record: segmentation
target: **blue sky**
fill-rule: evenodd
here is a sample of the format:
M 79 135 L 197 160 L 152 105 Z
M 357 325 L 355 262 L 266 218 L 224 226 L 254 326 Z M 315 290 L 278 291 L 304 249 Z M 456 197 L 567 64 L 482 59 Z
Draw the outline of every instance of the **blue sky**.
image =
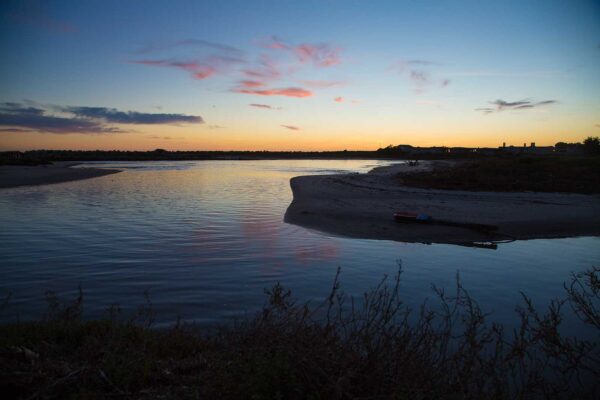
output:
M 13 104 L 1 110 L 0 149 L 56 148 L 191 149 L 263 149 L 300 150 L 349 148 L 371 149 L 390 144 L 496 146 L 503 142 L 552 144 L 559 140 L 576 141 L 600 133 L 600 2 L 594 1 L 512 1 L 498 2 L 468 1 L 216 1 L 212 2 L 68 1 L 4 1 L 0 6 L 0 102 Z M 196 116 L 200 122 L 174 122 L 172 118 L 116 119 L 113 114 L 74 114 L 70 107 L 100 107 L 123 112 Z M 26 107 L 37 110 L 35 124 L 22 113 Z M 80 131 L 92 118 L 97 128 Z M 63 128 L 43 125 L 51 119 Z

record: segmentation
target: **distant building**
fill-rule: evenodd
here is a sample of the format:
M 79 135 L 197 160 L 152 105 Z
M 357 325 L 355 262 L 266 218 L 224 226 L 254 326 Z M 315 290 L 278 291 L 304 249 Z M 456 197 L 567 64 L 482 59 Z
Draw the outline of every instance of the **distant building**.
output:
M 568 143 L 560 142 L 555 144 L 555 153 L 565 155 L 582 155 L 584 152 L 584 146 L 580 143 Z
M 520 154 L 537 155 L 550 155 L 554 153 L 554 146 L 536 146 L 536 142 L 531 142 L 529 148 L 525 142 L 522 147 L 512 146 L 506 146 L 506 142 L 500 147 L 497 149 L 502 153 L 516 155 Z

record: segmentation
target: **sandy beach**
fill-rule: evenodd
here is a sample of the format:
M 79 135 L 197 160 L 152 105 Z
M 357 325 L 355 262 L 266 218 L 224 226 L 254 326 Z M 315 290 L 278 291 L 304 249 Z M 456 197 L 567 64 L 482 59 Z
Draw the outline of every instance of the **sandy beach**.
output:
M 0 188 L 8 188 L 22 186 L 41 185 L 58 183 L 77 180 L 93 178 L 120 172 L 119 170 L 88 168 L 71 168 L 77 163 L 56 163 L 51 165 L 29 166 L 14 166 L 12 165 L 0 166 Z
M 422 189 L 399 185 L 397 177 L 398 173 L 428 169 L 443 162 L 424 162 L 414 168 L 404 164 L 376 169 L 366 174 L 323 175 L 294 177 L 290 182 L 294 198 L 285 215 L 286 222 L 325 232 L 348 237 L 431 243 L 467 243 L 471 242 L 600 235 L 600 195 L 521 192 L 478 192 Z M 425 213 L 436 219 L 456 222 L 493 225 L 499 228 L 493 232 L 484 232 L 472 229 L 434 224 L 402 223 L 394 221 L 393 214 L 398 211 Z

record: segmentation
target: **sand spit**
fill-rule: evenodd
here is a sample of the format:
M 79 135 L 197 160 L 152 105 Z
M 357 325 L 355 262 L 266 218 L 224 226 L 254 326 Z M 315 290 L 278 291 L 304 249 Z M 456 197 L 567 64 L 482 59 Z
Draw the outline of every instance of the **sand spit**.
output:
M 359 238 L 393 240 L 407 242 L 442 243 L 463 244 L 473 242 L 600 235 L 600 195 L 522 192 L 514 193 L 455 191 L 413 188 L 399 185 L 396 174 L 404 172 L 428 169 L 446 162 L 422 162 L 414 168 L 404 164 L 376 169 L 366 174 L 301 176 L 290 179 L 294 198 L 286 212 L 285 222 L 337 235 Z M 435 219 L 467 223 L 485 224 L 497 226 L 498 230 L 491 233 L 464 228 L 432 224 L 400 223 L 394 221 L 393 215 L 397 210 L 430 214 Z
M 21 186 L 40 185 L 51 184 L 97 177 L 116 173 L 120 170 L 89 168 L 70 168 L 76 163 L 57 163 L 52 165 L 30 166 L 14 166 L 10 165 L 4 166 L 0 166 L 0 188 L 8 188 Z

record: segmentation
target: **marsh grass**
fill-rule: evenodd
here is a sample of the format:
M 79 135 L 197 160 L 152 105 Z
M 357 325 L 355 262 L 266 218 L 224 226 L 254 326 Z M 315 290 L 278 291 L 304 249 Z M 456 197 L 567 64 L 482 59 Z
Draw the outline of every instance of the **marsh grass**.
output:
M 490 158 L 462 162 L 450 168 L 440 168 L 429 171 L 408 173 L 398 175 L 398 180 L 401 184 L 418 187 L 451 190 L 493 191 L 525 191 L 548 192 L 565 192 L 591 194 L 600 192 L 600 157 L 522 157 Z
M 134 315 L 125 318 L 117 306 L 111 306 L 103 320 L 87 321 L 82 318 L 83 291 L 71 302 L 62 302 L 52 293 L 48 294 L 48 313 L 38 322 L 6 324 L 0 326 L 0 390 L 10 398 L 127 398 L 146 399 L 169 398 L 247 399 L 460 399 L 599 398 L 600 349 L 597 342 L 561 336 L 562 316 L 571 311 L 599 333 L 600 268 L 593 268 L 576 275 L 565 286 L 565 298 L 554 301 L 541 313 L 524 294 L 522 306 L 517 309 L 521 327 L 506 333 L 501 326 L 487 322 L 488 317 L 458 280 L 452 294 L 433 287 L 438 302 L 425 303 L 417 310 L 411 310 L 401 301 L 400 272 L 392 279 L 386 277 L 374 288 L 358 299 L 345 295 L 338 284 L 339 269 L 329 295 L 323 303 L 315 307 L 295 301 L 290 291 L 278 284 L 265 292 L 267 299 L 262 312 L 210 333 L 179 322 L 168 329 L 153 329 L 154 316 L 149 295 Z

